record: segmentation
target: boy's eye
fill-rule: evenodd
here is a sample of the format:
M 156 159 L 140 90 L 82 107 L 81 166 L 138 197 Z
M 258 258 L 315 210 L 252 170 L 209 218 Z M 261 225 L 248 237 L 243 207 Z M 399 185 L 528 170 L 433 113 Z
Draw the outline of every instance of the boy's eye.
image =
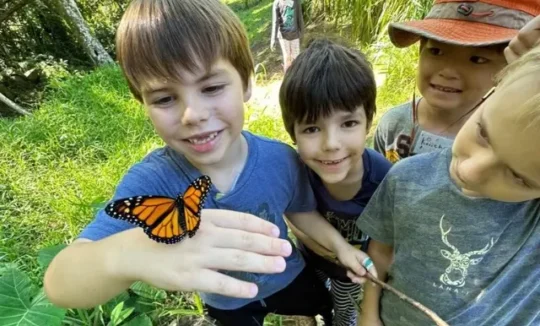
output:
M 477 135 L 480 141 L 480 144 L 484 146 L 488 145 L 489 144 L 488 140 L 488 136 L 485 130 L 479 121 L 478 123 L 477 121 Z
M 320 128 L 313 126 L 310 127 L 304 128 L 302 132 L 306 134 L 309 134 L 314 133 L 320 130 L 318 129 Z
M 525 182 L 521 176 L 517 175 L 514 171 L 510 170 L 511 173 L 513 178 L 514 178 L 515 182 L 523 186 L 528 187 L 529 187 L 527 183 Z
M 432 55 L 437 56 L 442 55 L 442 50 L 438 48 L 434 47 L 430 48 L 428 48 L 428 50 Z
M 219 92 L 224 89 L 225 85 L 217 85 L 213 86 L 207 87 L 203 89 L 203 93 L 210 94 L 215 94 Z
M 484 57 L 478 56 L 472 56 L 470 59 L 471 62 L 477 64 L 484 64 L 490 61 L 490 60 Z
M 346 128 L 351 128 L 356 126 L 360 124 L 359 121 L 353 120 L 348 121 L 344 122 L 342 126 Z
M 170 104 L 175 101 L 173 96 L 163 96 L 165 97 L 161 97 L 153 101 L 152 104 L 156 105 L 163 106 Z

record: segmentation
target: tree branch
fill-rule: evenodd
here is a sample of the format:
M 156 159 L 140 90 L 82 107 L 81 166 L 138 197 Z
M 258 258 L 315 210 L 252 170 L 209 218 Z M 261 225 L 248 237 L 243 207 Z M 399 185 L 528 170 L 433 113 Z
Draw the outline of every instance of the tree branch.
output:
M 12 101 L 1 93 L 0 94 L 0 101 L 7 105 L 8 107 L 9 108 L 19 114 L 24 115 L 31 115 L 31 113 L 25 110 Z
M 431 310 L 413 299 L 389 285 L 379 280 L 374 276 L 371 273 L 367 272 L 366 277 L 372 282 L 380 286 L 384 289 L 391 292 L 399 297 L 400 299 L 405 301 L 412 305 L 421 311 L 432 320 L 434 321 L 437 326 L 448 326 L 448 324 L 443 320 L 435 313 Z

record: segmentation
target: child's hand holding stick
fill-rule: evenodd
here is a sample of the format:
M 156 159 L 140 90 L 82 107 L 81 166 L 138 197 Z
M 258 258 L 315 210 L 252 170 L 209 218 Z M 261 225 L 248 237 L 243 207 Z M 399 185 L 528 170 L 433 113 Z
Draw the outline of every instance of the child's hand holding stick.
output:
M 431 319 L 434 321 L 437 326 L 449 326 L 445 321 L 440 318 L 437 314 L 428 308 L 391 286 L 380 280 L 368 270 L 373 266 L 373 263 L 369 257 L 367 257 L 362 264 L 367 272 L 363 275 L 359 276 L 372 282 L 381 287 L 385 290 L 389 291 L 396 295 L 401 299 L 409 303 L 421 311 Z M 346 268 L 339 260 L 333 259 L 336 263 Z M 356 275 L 357 274 L 350 270 L 348 272 Z M 356 307 L 360 310 L 360 306 Z
M 381 281 L 376 277 L 367 271 L 365 277 L 372 282 L 380 286 L 385 290 L 388 290 L 396 295 L 402 300 L 406 301 L 420 310 L 429 317 L 435 322 L 437 326 L 449 326 L 445 321 L 441 319 L 438 315 L 428 308 L 389 285 Z

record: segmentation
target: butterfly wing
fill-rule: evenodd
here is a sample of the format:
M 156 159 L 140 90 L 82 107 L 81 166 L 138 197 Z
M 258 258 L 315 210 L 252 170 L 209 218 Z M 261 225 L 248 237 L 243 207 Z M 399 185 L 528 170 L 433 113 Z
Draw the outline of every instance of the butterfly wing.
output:
M 181 224 L 186 230 L 190 237 L 194 236 L 199 227 L 200 223 L 201 210 L 204 206 L 204 202 L 211 187 L 211 179 L 207 176 L 203 175 L 192 182 L 189 187 L 188 187 L 179 201 L 183 204 L 178 206 L 183 215 L 181 221 L 180 219 Z
M 108 205 L 105 209 L 108 215 L 118 219 L 127 221 L 135 225 L 142 227 L 147 235 L 151 238 L 159 242 L 166 243 L 173 243 L 178 242 L 186 235 L 185 228 L 180 227 L 179 218 L 179 213 L 175 199 L 169 197 L 159 196 L 136 196 L 117 200 Z
M 192 182 L 183 195 L 175 199 L 169 197 L 159 196 L 139 196 L 121 199 L 115 201 L 109 204 L 105 209 L 108 215 L 121 220 L 125 220 L 135 225 L 142 227 L 147 235 L 152 239 L 158 242 L 171 244 L 181 241 L 187 234 L 191 237 L 195 234 L 200 224 L 200 217 L 204 202 L 211 185 L 211 179 L 207 176 L 201 176 Z

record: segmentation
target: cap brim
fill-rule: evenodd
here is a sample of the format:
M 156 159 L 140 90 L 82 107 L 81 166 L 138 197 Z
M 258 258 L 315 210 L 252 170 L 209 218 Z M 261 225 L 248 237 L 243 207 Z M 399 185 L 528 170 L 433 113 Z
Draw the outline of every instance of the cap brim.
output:
M 445 19 L 427 19 L 419 21 L 414 21 L 402 23 L 391 23 L 389 27 L 389 33 L 390 39 L 395 46 L 400 47 L 406 47 L 413 44 L 423 37 L 441 42 L 465 46 L 485 46 L 506 43 L 516 36 L 519 31 L 518 30 L 501 27 L 484 23 Z

